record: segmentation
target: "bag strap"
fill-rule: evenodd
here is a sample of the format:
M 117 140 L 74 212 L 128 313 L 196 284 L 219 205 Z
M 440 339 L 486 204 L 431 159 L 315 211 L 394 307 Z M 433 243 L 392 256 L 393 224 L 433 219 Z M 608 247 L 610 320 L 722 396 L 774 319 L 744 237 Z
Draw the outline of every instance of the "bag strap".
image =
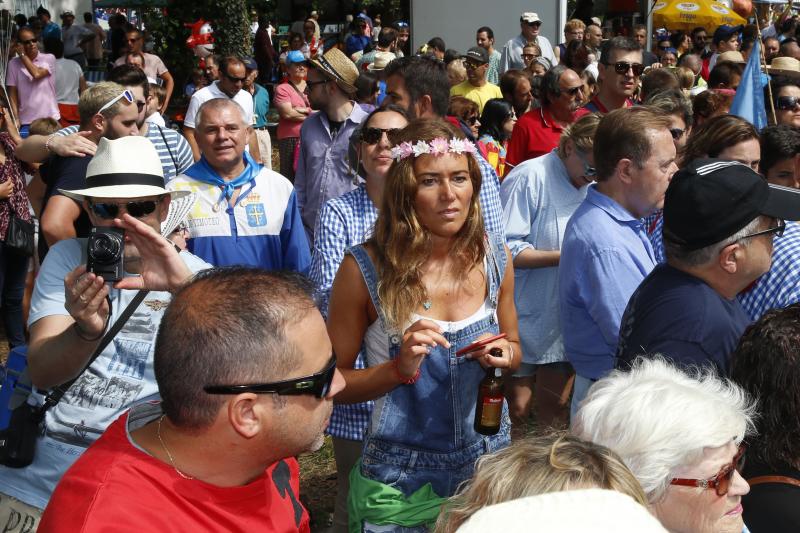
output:
M 69 389 L 77 380 L 91 365 L 117 334 L 135 311 L 149 292 L 148 290 L 140 290 L 104 336 L 90 358 L 75 378 L 55 388 L 47 394 L 43 404 L 40 408 L 39 414 L 43 415 L 47 410 L 55 406 Z
M 296 86 L 295 86 L 293 82 L 289 81 L 287 81 L 287 82 L 295 91 L 301 98 L 305 103 L 306 97 Z
M 748 484 L 752 486 L 753 485 L 772 483 L 786 484 L 795 486 L 800 487 L 800 480 L 785 476 L 758 476 L 747 480 Z
M 176 177 L 180 174 L 177 162 L 168 143 L 164 134 L 161 126 L 157 124 L 151 124 L 157 127 L 167 150 L 173 163 L 175 170 L 175 175 Z

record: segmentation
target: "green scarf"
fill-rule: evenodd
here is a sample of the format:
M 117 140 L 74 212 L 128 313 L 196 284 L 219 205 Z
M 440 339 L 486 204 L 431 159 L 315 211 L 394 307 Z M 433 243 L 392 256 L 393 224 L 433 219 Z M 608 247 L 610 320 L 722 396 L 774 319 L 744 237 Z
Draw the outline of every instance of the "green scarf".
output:
M 359 459 L 349 475 L 348 517 L 350 533 L 361 533 L 363 520 L 378 525 L 394 524 L 406 527 L 415 527 L 423 524 L 431 528 L 435 522 L 446 499 L 438 496 L 429 482 L 407 497 L 401 491 L 379 482 L 364 477 L 361 473 L 361 460 Z

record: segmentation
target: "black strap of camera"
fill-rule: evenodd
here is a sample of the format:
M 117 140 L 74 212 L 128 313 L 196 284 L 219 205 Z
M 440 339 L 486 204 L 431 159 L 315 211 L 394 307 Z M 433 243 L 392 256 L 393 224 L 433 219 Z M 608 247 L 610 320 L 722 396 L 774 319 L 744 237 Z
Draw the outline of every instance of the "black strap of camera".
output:
M 75 378 L 51 390 L 47 395 L 42 406 L 39 409 L 40 416 L 44 416 L 45 412 L 56 405 L 62 398 L 69 389 L 77 380 L 91 365 L 117 334 L 135 311 L 149 292 L 148 290 L 140 290 L 118 318 L 109 330 L 103 337 L 95 350 L 87 362 Z M 111 303 L 109 299 L 109 313 L 111 313 Z

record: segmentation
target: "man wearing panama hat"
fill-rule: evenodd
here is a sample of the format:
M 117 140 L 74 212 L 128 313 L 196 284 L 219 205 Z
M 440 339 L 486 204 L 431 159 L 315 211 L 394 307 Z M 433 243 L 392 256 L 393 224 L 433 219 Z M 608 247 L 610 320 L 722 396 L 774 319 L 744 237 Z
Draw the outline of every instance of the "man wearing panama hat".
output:
M 43 391 L 77 378 L 62 399 L 46 413 L 44 436 L 38 438 L 34 463 L 23 469 L 0 468 L 0 521 L 5 522 L 8 507 L 38 518 L 61 476 L 94 440 L 123 412 L 133 404 L 158 395 L 152 359 L 156 333 L 171 294 L 196 272 L 209 266 L 187 252 L 178 253 L 173 245 L 159 234 L 161 222 L 167 219 L 170 199 L 186 196 L 185 192 L 170 192 L 164 188 L 163 170 L 156 150 L 151 142 L 140 136 L 128 136 L 114 140 L 100 139 L 96 153 L 87 167 L 85 188 L 61 193 L 82 203 L 95 227 L 119 226 L 125 231 L 124 260 L 125 277 L 112 285 L 85 268 L 86 239 L 70 239 L 61 241 L 51 248 L 36 280 L 29 317 L 30 339 L 28 351 L 28 368 L 33 385 Z M 150 291 L 119 331 L 87 369 L 83 370 L 100 341 L 138 293 L 132 289 L 146 289 Z
M 309 242 L 313 245 L 313 233 L 318 213 L 324 202 L 348 192 L 355 187 L 347 161 L 349 138 L 368 114 L 353 101 L 356 80 L 360 74 L 357 68 L 339 49 L 333 48 L 320 57 L 311 61 L 306 83 L 306 91 L 312 108 L 321 110 L 304 121 L 300 134 L 300 145 L 295 178 L 298 202 Z

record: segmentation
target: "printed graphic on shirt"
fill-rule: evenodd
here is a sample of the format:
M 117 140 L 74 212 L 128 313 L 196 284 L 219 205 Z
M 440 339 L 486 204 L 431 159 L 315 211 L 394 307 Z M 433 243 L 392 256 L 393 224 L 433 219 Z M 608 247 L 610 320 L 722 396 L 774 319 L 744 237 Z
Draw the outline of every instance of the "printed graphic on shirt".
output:
M 250 204 L 245 206 L 247 216 L 248 224 L 252 227 L 265 226 L 267 223 L 266 212 L 263 204 L 260 203 L 256 204 Z
M 293 507 L 295 524 L 296 526 L 300 525 L 303 515 L 303 508 L 296 496 L 290 482 L 291 475 L 289 466 L 285 461 L 281 460 L 276 466 L 272 473 L 272 479 L 279 494 L 283 499 L 289 498 Z

